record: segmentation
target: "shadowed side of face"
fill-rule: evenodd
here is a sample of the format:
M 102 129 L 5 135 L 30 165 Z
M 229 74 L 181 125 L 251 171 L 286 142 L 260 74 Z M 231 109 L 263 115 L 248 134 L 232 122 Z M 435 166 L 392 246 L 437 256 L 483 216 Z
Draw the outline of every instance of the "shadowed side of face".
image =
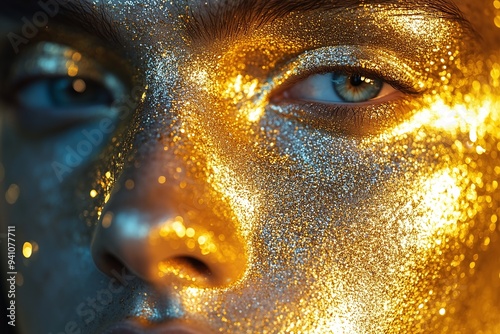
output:
M 235 332 L 303 333 L 500 332 L 500 241 L 498 177 L 500 173 L 498 95 L 500 82 L 499 35 L 500 2 L 431 0 L 299 1 L 172 2 L 162 1 L 46 1 L 18 4 L 10 1 L 0 6 L 1 61 L 0 144 L 1 233 L 15 232 L 15 240 L 2 239 L 2 271 L 15 271 L 16 285 L 5 284 L 4 298 L 10 306 L 9 290 L 15 287 L 15 329 L 20 333 L 96 333 Z M 7 261 L 14 248 L 16 261 L 11 269 Z

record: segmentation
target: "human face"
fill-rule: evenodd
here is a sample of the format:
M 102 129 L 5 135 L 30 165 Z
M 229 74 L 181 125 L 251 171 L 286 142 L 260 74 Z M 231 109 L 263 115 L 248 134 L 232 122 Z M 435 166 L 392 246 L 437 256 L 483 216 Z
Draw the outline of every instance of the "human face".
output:
M 500 238 L 498 177 L 500 173 L 499 90 L 500 2 L 467 0 L 454 7 L 447 1 L 233 1 L 96 1 L 96 6 L 82 0 L 22 7 L 12 0 L 2 3 L 1 29 L 10 42 L 3 47 L 1 132 L 2 232 L 15 225 L 17 286 L 15 290 L 16 328 L 20 333 L 163 333 L 180 331 L 254 333 L 359 333 L 500 332 Z M 7 257 L 7 247 L 2 247 L 2 264 Z

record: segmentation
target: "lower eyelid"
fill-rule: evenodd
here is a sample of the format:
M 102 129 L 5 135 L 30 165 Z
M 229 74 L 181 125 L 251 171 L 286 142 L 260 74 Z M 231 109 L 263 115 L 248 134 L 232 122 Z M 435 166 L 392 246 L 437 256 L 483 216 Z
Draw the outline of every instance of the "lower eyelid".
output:
M 315 102 L 284 100 L 271 102 L 269 107 L 270 111 L 281 115 L 312 127 L 332 133 L 350 136 L 358 136 L 375 135 L 393 127 L 409 117 L 415 109 L 403 93 L 397 92 L 401 98 L 392 98 L 386 101 L 382 100 L 376 106 L 372 103 L 356 104 L 327 104 Z

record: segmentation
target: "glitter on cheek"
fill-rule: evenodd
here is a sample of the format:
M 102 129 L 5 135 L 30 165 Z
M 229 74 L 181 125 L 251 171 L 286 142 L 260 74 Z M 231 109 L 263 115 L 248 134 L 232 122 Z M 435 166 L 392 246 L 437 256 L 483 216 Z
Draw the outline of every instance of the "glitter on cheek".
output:
M 460 178 L 460 174 L 454 176 L 450 170 L 436 171 L 433 175 L 429 176 L 424 180 L 424 184 L 417 185 L 415 190 L 412 191 L 414 198 L 414 202 L 421 208 L 423 214 L 406 221 L 401 222 L 402 235 L 407 237 L 401 237 L 401 244 L 403 248 L 411 248 L 415 245 L 423 251 L 436 248 L 436 244 L 441 244 L 448 236 L 455 236 L 460 228 L 459 221 L 461 217 L 460 207 L 461 187 L 456 183 Z M 405 215 L 411 217 L 411 210 Z M 414 240 L 407 240 L 408 235 Z

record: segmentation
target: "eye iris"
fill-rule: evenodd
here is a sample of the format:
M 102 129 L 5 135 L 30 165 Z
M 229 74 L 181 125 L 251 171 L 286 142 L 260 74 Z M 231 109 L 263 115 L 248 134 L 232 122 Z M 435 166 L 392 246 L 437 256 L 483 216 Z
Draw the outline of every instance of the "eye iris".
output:
M 346 75 L 334 73 L 332 77 L 332 82 L 333 88 L 337 95 L 345 102 L 353 103 L 360 102 L 365 102 L 377 97 L 382 89 L 383 81 L 379 79 L 369 78 L 359 74 Z

